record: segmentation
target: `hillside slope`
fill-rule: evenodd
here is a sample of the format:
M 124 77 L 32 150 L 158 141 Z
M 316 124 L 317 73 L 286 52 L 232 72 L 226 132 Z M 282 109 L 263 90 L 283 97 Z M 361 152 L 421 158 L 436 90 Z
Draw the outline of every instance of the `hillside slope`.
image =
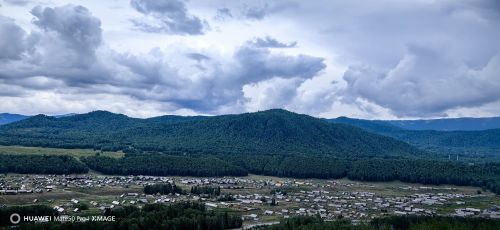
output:
M 471 131 L 448 131 L 426 130 L 410 130 L 404 129 L 383 121 L 355 119 L 343 117 L 327 120 L 337 124 L 349 124 L 364 129 L 368 131 L 395 138 L 426 150 L 431 151 L 448 156 L 448 154 L 455 154 L 475 158 L 484 158 L 500 160 L 500 129 L 495 129 Z
M 325 120 L 281 110 L 269 110 L 263 112 L 216 116 L 212 117 L 191 117 L 169 116 L 145 119 L 130 118 L 124 115 L 100 111 L 68 117 L 56 118 L 40 115 L 21 121 L 0 127 L 0 144 L 59 147 L 72 148 L 94 148 L 110 150 L 116 150 L 133 148 L 138 150 L 186 153 L 218 153 L 271 154 L 324 154 L 343 157 L 378 156 L 411 156 L 422 154 L 421 151 L 403 142 L 387 137 L 371 133 L 349 125 L 329 123 Z

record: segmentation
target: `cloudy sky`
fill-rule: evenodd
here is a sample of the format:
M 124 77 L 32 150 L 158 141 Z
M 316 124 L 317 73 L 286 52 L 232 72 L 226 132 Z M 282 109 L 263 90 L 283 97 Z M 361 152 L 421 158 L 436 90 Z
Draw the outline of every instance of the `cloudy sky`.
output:
M 282 108 L 321 117 L 347 116 L 374 119 L 500 116 L 500 0 L 435 0 L 319 1 L 283 0 L 278 1 L 126 0 L 0 0 L 0 112 L 28 114 L 50 114 L 81 113 L 96 110 L 107 110 L 136 117 L 146 117 L 167 114 L 218 114 L 250 112 L 272 108 Z

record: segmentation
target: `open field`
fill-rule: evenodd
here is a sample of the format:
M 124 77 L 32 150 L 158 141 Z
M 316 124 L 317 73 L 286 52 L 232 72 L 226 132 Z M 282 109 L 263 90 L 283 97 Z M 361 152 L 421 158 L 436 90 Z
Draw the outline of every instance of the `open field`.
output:
M 36 147 L 14 146 L 4 146 L 0 145 L 0 154 L 14 154 L 37 155 L 67 155 L 72 156 L 78 158 L 92 156 L 96 155 L 97 151 L 90 149 L 70 149 L 52 148 Z M 101 155 L 116 158 L 120 158 L 124 156 L 124 152 L 100 152 Z

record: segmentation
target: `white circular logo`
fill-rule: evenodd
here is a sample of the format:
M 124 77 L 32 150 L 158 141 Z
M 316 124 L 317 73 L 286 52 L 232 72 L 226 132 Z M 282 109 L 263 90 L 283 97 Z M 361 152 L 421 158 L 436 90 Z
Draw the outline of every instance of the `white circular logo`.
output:
M 16 224 L 20 223 L 21 219 L 20 215 L 16 213 L 13 213 L 12 215 L 11 213 L 10 220 L 12 224 Z

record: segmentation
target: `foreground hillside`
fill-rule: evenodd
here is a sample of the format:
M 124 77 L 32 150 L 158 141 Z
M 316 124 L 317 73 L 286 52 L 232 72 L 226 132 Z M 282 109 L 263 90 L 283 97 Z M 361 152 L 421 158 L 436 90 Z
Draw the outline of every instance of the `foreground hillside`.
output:
M 0 144 L 7 145 L 18 145 L 71 148 L 91 148 L 107 150 L 150 151 L 185 153 L 198 153 L 231 154 L 235 153 L 250 154 L 322 154 L 346 158 L 372 156 L 412 156 L 423 154 L 419 150 L 401 141 L 380 135 L 371 133 L 349 125 L 339 124 L 332 124 L 320 119 L 283 110 L 269 110 L 261 112 L 210 117 L 192 117 L 168 116 L 146 119 L 138 119 L 102 111 L 68 117 L 57 118 L 40 115 L 0 127 Z

